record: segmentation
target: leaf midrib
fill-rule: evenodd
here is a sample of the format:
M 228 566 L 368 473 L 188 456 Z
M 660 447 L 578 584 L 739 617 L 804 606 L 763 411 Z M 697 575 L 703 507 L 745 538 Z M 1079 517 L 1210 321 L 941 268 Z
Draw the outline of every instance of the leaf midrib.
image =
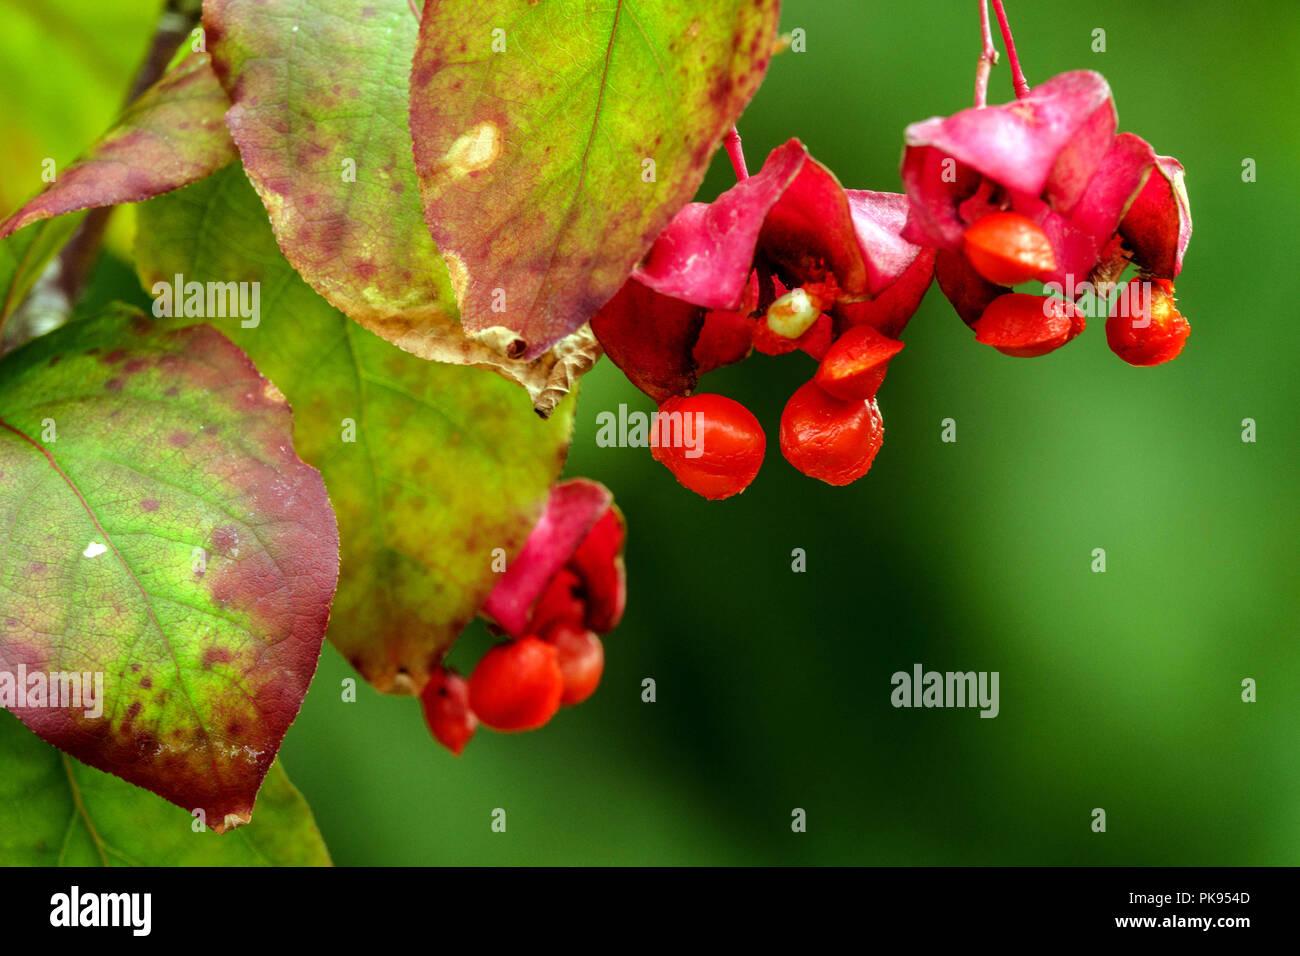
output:
M 0 427 L 12 433 L 40 452 L 50 466 L 77 498 L 88 516 L 141 595 L 150 620 L 160 635 L 176 670 L 177 685 L 183 694 L 205 743 L 214 778 L 221 779 L 211 738 L 185 683 L 179 662 L 166 632 L 156 614 L 151 597 L 132 568 L 102 525 L 87 500 L 72 479 L 62 468 L 46 448 L 30 436 L 1 418 Z
M 538 285 L 527 314 L 534 315 L 537 304 L 543 293 L 560 248 L 562 239 L 569 229 L 577 209 L 577 200 L 583 191 L 592 148 L 601 119 L 601 110 L 608 85 L 610 68 L 616 38 L 625 0 L 617 0 L 604 59 L 597 100 L 593 112 L 592 124 L 580 163 L 579 177 L 567 204 L 565 213 L 556 230 L 550 256 L 542 273 L 544 279 Z
M 91 819 L 83 801 L 80 789 L 76 782 L 70 757 L 65 752 L 60 752 L 61 761 L 73 800 L 75 809 L 74 820 L 79 816 L 92 840 L 104 867 L 111 868 L 111 864 L 107 855 L 105 845 Z M 64 849 L 66 850 L 66 835 Z

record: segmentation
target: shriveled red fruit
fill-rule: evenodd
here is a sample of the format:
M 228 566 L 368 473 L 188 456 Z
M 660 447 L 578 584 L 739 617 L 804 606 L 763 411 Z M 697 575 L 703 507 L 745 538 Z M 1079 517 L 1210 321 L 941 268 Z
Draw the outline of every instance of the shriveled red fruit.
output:
M 1038 357 L 1059 348 L 1084 330 L 1087 317 L 1072 304 L 1064 299 L 1009 292 L 993 300 L 972 327 L 978 342 L 992 346 L 1004 354 L 1015 357 Z
M 559 665 L 563 678 L 563 692 L 561 703 L 565 706 L 573 706 L 587 699 L 596 689 L 603 673 L 604 657 L 603 644 L 595 633 L 582 627 L 566 623 L 557 623 L 544 634 L 544 639 L 555 647 Z
M 845 400 L 864 400 L 874 397 L 884 379 L 888 363 L 903 347 L 903 343 L 882 334 L 872 327 L 863 325 L 850 329 L 831 345 L 820 365 L 813 381 L 830 395 Z
M 759 471 L 765 452 L 765 436 L 757 419 L 742 404 L 724 396 L 713 394 L 700 394 L 688 397 L 668 399 L 660 405 L 657 426 L 652 430 L 658 445 L 652 445 L 652 456 L 668 468 L 682 485 L 710 500 L 725 499 L 745 490 Z M 689 436 L 691 448 L 685 441 Z
M 1176 309 L 1173 283 L 1166 279 L 1137 277 L 1131 280 L 1124 295 L 1117 299 L 1106 324 L 1107 342 L 1112 351 L 1127 363 L 1139 367 L 1156 365 L 1172 360 L 1180 354 L 1190 333 L 1190 324 Z M 1143 281 L 1151 283 L 1149 302 L 1143 297 Z
M 434 670 L 421 695 L 421 704 L 427 724 L 434 738 L 458 757 L 475 732 L 479 722 L 469 703 L 469 687 L 465 679 L 453 671 L 439 666 Z
M 613 504 L 598 520 L 570 559 L 569 566 L 577 574 L 586 606 L 583 614 L 566 620 L 585 622 L 587 627 L 599 633 L 607 633 L 617 626 L 623 614 L 626 598 L 626 573 L 623 557 L 623 547 L 626 534 L 625 524 L 621 511 Z M 540 632 L 542 624 L 537 623 L 534 628 Z
M 578 595 L 583 586 L 579 573 L 568 567 L 563 567 L 554 575 L 532 608 L 529 623 L 530 630 L 538 632 L 552 623 L 561 621 L 582 622 L 587 613 L 586 602 Z
M 984 278 L 998 285 L 1012 286 L 1050 275 L 1056 268 L 1055 254 L 1048 236 L 1035 221 L 1021 214 L 1007 211 L 994 213 L 981 218 L 965 230 L 963 237 L 963 249 L 969 262 Z
M 883 421 L 875 400 L 842 400 L 827 393 L 814 382 L 808 382 L 797 390 L 786 405 L 781 419 L 780 442 L 782 453 L 791 464 L 806 475 L 836 486 L 848 485 L 867 473 L 883 441 Z
M 531 635 L 495 646 L 482 657 L 469 678 L 469 704 L 481 722 L 498 731 L 521 731 L 535 729 L 545 724 L 558 710 L 564 689 L 564 682 L 555 646 Z

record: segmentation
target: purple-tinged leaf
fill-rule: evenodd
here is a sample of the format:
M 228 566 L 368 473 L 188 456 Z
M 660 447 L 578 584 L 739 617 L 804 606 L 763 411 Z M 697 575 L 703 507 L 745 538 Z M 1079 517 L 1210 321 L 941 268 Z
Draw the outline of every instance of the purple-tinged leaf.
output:
M 593 338 L 585 329 L 523 360 L 510 346 L 514 336 L 468 334 L 462 327 L 445 265 L 424 222 L 407 123 L 409 74 L 418 25 L 406 0 L 208 0 L 203 10 L 214 66 L 233 103 L 226 117 L 248 174 L 264 203 L 281 250 L 300 275 L 333 306 L 391 343 L 426 360 L 490 368 L 526 387 L 539 413 L 549 413 L 600 356 Z
M 315 673 L 338 573 L 338 534 L 321 476 L 293 452 L 291 413 L 282 395 L 231 342 L 207 325 L 162 333 L 140 314 L 122 307 L 35 339 L 0 363 L 0 650 L 0 702 L 45 740 L 94 767 L 112 772 L 192 811 L 202 809 L 208 826 L 219 831 L 248 822 L 256 795 Z M 100 709 L 32 698 L 32 674 L 101 675 Z M 4 681 L 25 668 L 29 681 Z
M 136 264 L 146 288 L 181 271 L 195 282 L 234 280 L 260 283 L 263 293 L 259 325 L 250 328 L 231 318 L 221 328 L 281 385 L 295 412 L 295 448 L 304 460 L 319 467 L 334 500 L 341 541 L 342 570 L 327 637 L 343 657 L 379 691 L 417 694 L 498 581 L 497 549 L 511 557 L 523 546 L 563 465 L 573 425 L 576 394 L 563 401 L 546 421 L 540 420 L 520 388 L 484 370 L 429 362 L 400 350 L 334 309 L 296 274 L 277 247 L 260 200 L 239 169 L 232 167 L 201 183 L 145 204 L 139 212 Z
M 190 53 L 128 108 L 115 126 L 91 148 L 84 157 L 61 172 L 52 185 L 0 223 L 0 240 L 35 221 L 84 209 L 142 201 L 206 177 L 237 158 L 222 118 L 229 103 L 211 70 L 207 53 Z
M 493 0 L 476 3 L 429 0 L 424 10 L 411 78 L 411 130 L 427 222 L 447 261 L 465 329 L 473 333 L 499 329 L 510 355 L 536 356 L 586 323 L 617 291 L 657 237 L 697 190 L 712 154 L 758 86 L 770 56 L 777 20 L 777 0 L 719 0 L 706 4 L 640 4 L 614 0 L 582 4 L 560 0 Z

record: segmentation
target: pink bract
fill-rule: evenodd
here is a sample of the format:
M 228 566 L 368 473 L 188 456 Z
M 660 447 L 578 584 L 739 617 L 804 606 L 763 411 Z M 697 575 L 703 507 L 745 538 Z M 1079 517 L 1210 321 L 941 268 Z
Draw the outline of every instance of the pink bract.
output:
M 759 172 L 730 188 L 711 203 L 690 203 L 676 215 L 619 293 L 592 319 L 592 328 L 608 354 L 632 382 L 657 401 L 692 392 L 700 374 L 748 354 L 736 346 L 748 317 L 763 313 L 781 288 L 815 287 L 826 311 L 843 326 L 879 321 L 885 330 L 899 330 L 918 306 L 931 277 L 929 255 L 899 234 L 907 220 L 907 199 L 900 194 L 845 190 L 831 171 L 811 157 L 802 143 L 794 138 L 772 151 Z M 705 335 L 712 345 L 701 355 L 695 348 L 706 328 L 726 331 L 726 335 Z M 854 319 L 845 316 L 856 309 L 864 310 Z M 874 313 L 868 306 L 884 300 Z M 711 343 L 726 341 L 723 351 Z
M 542 514 L 519 554 L 512 560 L 483 605 L 482 612 L 512 637 L 528 635 L 534 605 L 556 575 L 567 567 L 576 574 L 587 593 L 586 602 L 598 611 L 603 631 L 615 627 L 625 605 L 626 583 L 622 562 L 623 526 L 609 490 L 599 483 L 579 478 L 554 485 Z
M 1082 283 L 1092 275 L 1117 232 L 1124 237 L 1136 263 L 1146 272 L 1171 278 L 1179 272 L 1191 230 L 1190 211 L 1182 181 L 1182 167 L 1172 158 L 1158 156 L 1147 142 L 1132 133 L 1116 133 L 1116 115 L 1108 84 L 1098 73 L 1076 71 L 1055 76 L 1014 103 L 967 109 L 946 118 L 933 118 L 907 127 L 902 176 L 910 207 L 902 238 L 941 250 L 938 271 L 941 285 L 964 319 L 972 322 L 988 301 L 1005 291 L 943 253 L 960 254 L 963 232 L 983 215 L 1002 209 L 1012 209 L 1036 221 L 1051 240 L 1058 267 L 1050 281 Z

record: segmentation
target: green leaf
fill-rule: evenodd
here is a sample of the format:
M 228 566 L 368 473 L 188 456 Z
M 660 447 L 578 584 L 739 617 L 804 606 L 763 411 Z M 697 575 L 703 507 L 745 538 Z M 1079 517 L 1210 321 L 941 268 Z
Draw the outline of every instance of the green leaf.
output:
M 469 339 L 461 327 L 446 268 L 425 225 L 417 187 L 407 121 L 409 69 L 416 38 L 416 21 L 406 0 L 209 0 L 203 10 L 214 66 L 233 103 L 227 120 L 250 178 L 264 202 L 281 249 L 302 277 L 336 308 L 399 347 L 427 359 L 495 368 L 524 385 L 545 414 L 600 355 L 589 331 L 530 363 L 506 354 L 495 339 Z
M 33 229 L 24 231 L 0 241 L 0 328 L 22 303 L 50 261 L 70 238 L 85 215 L 74 214 L 45 221 Z
M 338 569 L 337 531 L 321 476 L 293 454 L 291 414 L 281 394 L 231 342 L 207 325 L 167 332 L 127 306 L 41 336 L 0 362 L 0 669 L 0 701 L 43 739 L 96 767 L 152 790 L 189 810 L 201 808 L 216 831 L 248 821 L 255 794 L 299 708 L 318 661 Z M 94 701 L 36 698 L 31 675 L 78 674 L 85 689 L 103 686 Z
M 448 264 L 465 328 L 474 333 L 506 325 L 520 355 L 533 357 L 584 324 L 615 293 L 673 215 L 696 193 L 714 151 L 762 80 L 775 38 L 778 0 L 713 0 L 707 3 L 647 3 L 625 0 L 488 0 L 472 4 L 427 0 L 412 71 L 410 127 L 426 218 Z
M 296 445 L 305 459 L 320 468 L 334 497 L 342 544 L 342 576 L 329 627 L 329 639 L 365 678 L 382 691 L 408 691 L 422 687 L 429 671 L 477 611 L 497 578 L 492 569 L 495 547 L 512 556 L 522 546 L 562 466 L 573 421 L 573 400 L 563 403 L 548 421 L 537 418 L 522 390 L 484 370 L 426 362 L 391 345 L 335 311 L 296 275 L 277 248 L 259 200 L 238 168 L 231 168 L 197 185 L 143 205 L 139 210 L 138 265 L 146 288 L 182 273 L 187 281 L 248 280 L 261 282 L 261 321 L 254 329 L 232 320 L 221 325 L 285 391 L 295 409 Z
M 126 110 L 116 125 L 97 142 L 84 157 L 59 173 L 51 186 L 0 223 L 0 240 L 36 221 L 78 210 L 140 201 L 203 178 L 232 161 L 236 157 L 222 118 L 228 101 L 210 69 L 207 54 L 190 53 Z
M 94 770 L 40 741 L 11 715 L 0 712 L 0 801 L 0 864 L 11 866 L 328 866 L 331 860 L 305 799 L 289 780 L 278 760 L 272 765 L 259 794 L 257 820 L 226 835 L 194 831 L 195 818 L 150 793 L 109 774 Z

